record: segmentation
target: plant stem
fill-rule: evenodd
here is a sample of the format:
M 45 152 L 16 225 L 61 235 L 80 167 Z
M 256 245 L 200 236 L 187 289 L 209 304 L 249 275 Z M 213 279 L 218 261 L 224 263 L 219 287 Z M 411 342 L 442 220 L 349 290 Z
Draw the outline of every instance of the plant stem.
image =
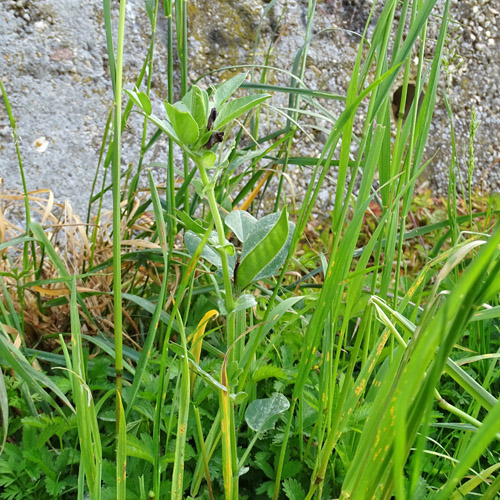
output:
M 116 389 L 120 396 L 122 392 L 123 362 L 122 335 L 122 308 L 121 285 L 121 225 L 120 202 L 120 175 L 121 153 L 121 123 L 123 54 L 126 0 L 121 0 L 118 31 L 116 77 L 114 88 L 115 92 L 114 137 L 112 172 L 113 198 L 113 279 L 114 303 L 115 349 Z M 119 421 L 119 398 L 117 398 L 117 426 Z
M 234 310 L 234 300 L 227 254 L 224 248 L 226 241 L 223 223 L 218 208 L 214 190 L 214 185 L 210 180 L 203 164 L 195 159 L 206 194 L 218 237 L 219 248 L 217 249 L 221 259 L 221 263 L 225 293 L 224 294 L 225 305 L 227 312 L 227 339 L 228 359 L 230 363 L 234 358 L 234 352 L 232 348 L 235 341 L 236 316 Z M 221 427 L 223 444 L 223 451 L 225 495 L 227 500 L 238 498 L 238 477 L 235 473 L 237 465 L 236 437 L 234 423 L 234 406 L 229 397 L 230 387 L 224 368 L 221 383 L 226 386 L 228 392 L 221 394 L 221 403 L 223 414 Z
M 223 247 L 226 242 L 223 224 L 218 208 L 215 196 L 214 188 L 209 179 L 205 168 L 200 162 L 196 162 L 199 170 L 201 179 L 206 190 L 206 194 L 218 237 L 218 242 L 220 246 L 218 252 L 221 258 L 225 295 L 225 304 L 229 317 L 234 308 L 234 300 L 232 292 L 232 287 L 227 256 L 227 254 Z
M 116 72 L 114 84 L 115 100 L 112 176 L 113 206 L 113 271 L 115 346 L 116 400 L 116 426 L 117 448 L 116 463 L 117 499 L 124 499 L 126 494 L 126 426 L 122 403 L 123 363 L 122 299 L 121 290 L 121 218 L 120 203 L 121 199 L 120 178 L 121 154 L 122 85 L 123 69 L 123 53 L 126 6 L 126 0 L 120 0 L 120 7 L 118 31 Z

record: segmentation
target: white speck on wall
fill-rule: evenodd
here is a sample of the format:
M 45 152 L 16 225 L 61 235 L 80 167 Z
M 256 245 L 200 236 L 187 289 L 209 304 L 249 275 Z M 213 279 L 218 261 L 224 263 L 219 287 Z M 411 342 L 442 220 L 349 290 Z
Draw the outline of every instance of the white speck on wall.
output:
M 32 144 L 33 149 L 34 148 L 36 152 L 41 153 L 45 152 L 49 144 L 47 139 L 44 136 L 40 136 L 42 137 L 38 137 Z

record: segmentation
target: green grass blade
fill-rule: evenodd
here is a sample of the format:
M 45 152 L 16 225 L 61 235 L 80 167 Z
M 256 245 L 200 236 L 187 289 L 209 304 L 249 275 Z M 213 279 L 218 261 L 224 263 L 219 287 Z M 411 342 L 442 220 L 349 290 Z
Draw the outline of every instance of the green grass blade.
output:
M 472 439 L 467 449 L 464 451 L 463 456 L 452 472 L 446 483 L 436 496 L 436 500 L 442 500 L 449 499 L 453 491 L 457 486 L 459 482 L 480 457 L 499 431 L 500 431 L 500 405 L 498 402 L 484 420 L 483 423 Z
M 127 407 L 126 416 L 130 413 L 136 397 L 153 348 L 160 319 L 162 312 L 166 317 L 166 323 L 170 323 L 170 319 L 163 310 L 167 296 L 168 274 L 170 253 L 168 250 L 168 245 L 166 231 L 166 225 L 163 216 L 163 212 L 157 190 L 150 171 L 148 173 L 156 223 L 159 233 L 162 250 L 164 269 L 163 278 L 158 299 L 153 311 L 153 315 L 138 363 L 137 365 L 133 383 L 129 393 L 129 398 L 127 402 Z
M 117 448 L 116 458 L 117 462 L 116 467 L 117 496 L 117 500 L 126 500 L 126 483 L 127 473 L 126 469 L 127 457 L 127 432 L 125 415 L 120 393 L 117 392 L 118 403 Z
M 9 407 L 8 400 L 7 391 L 4 378 L 2 370 L 0 366 L 0 411 L 2 415 L 2 425 L 3 433 L 2 444 L 0 448 L 0 456 L 2 455 L 7 438 L 8 434 L 9 422 Z
M 27 385 L 30 389 L 37 393 L 42 399 L 50 404 L 63 418 L 67 418 L 60 406 L 48 392 L 43 388 L 41 384 L 47 387 L 67 406 L 74 412 L 75 410 L 66 396 L 52 380 L 44 373 L 34 368 L 31 365 L 19 349 L 17 349 L 11 341 L 2 323 L 0 323 L 0 354 L 4 360 Z
M 96 411 L 91 390 L 86 383 L 85 368 L 76 291 L 76 280 L 73 280 L 71 287 L 71 301 L 70 305 L 71 317 L 71 332 L 72 354 L 71 365 L 68 356 L 68 367 L 72 384 L 73 396 L 75 402 L 81 457 L 88 486 L 92 500 L 97 500 L 101 499 L 102 451 Z M 63 348 L 67 354 L 66 347 L 63 342 Z

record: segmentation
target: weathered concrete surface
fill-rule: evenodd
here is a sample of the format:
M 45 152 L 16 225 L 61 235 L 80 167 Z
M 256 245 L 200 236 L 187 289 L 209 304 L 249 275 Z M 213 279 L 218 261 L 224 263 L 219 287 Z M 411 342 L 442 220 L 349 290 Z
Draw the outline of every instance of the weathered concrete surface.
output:
M 1 0 L 0 5 L 0 76 L 8 93 L 17 123 L 29 189 L 52 188 L 57 200 L 69 199 L 80 213 L 85 211 L 97 163 L 104 127 L 112 101 L 100 0 Z M 490 168 L 500 155 L 499 133 L 500 93 L 500 63 L 498 19 L 500 12 L 500 0 L 456 1 L 452 2 L 452 32 L 448 46 L 450 55 L 455 49 L 457 55 L 450 65 L 448 79 L 450 101 L 455 114 L 458 162 L 462 175 L 468 169 L 468 140 L 471 110 L 474 105 L 480 122 L 475 143 L 476 164 L 475 185 L 491 191 L 500 190 L 499 164 Z M 193 81 L 208 71 L 231 65 L 251 63 L 255 35 L 259 29 L 263 42 L 257 49 L 257 60 L 261 62 L 270 43 L 269 65 L 288 71 L 303 41 L 307 11 L 307 0 L 278 0 L 261 21 L 261 16 L 269 2 L 262 0 L 199 0 L 188 2 L 191 65 L 190 76 Z M 362 30 L 372 3 L 368 0 L 318 0 L 314 39 L 309 48 L 305 81 L 310 87 L 345 94 L 358 42 L 355 33 Z M 143 0 L 128 0 L 125 57 L 125 87 L 132 88 L 149 45 L 149 22 L 145 13 Z M 446 191 L 450 150 L 450 129 L 440 90 L 428 151 L 435 155 L 431 167 L 430 184 L 437 191 Z M 20 175 L 7 116 L 3 104 L 0 108 L 0 175 L 8 189 L 21 188 Z M 154 75 L 152 85 L 156 111 L 161 113 L 161 99 L 166 98 L 165 20 L 159 22 Z M 124 134 L 123 168 L 137 164 L 142 121 L 136 114 Z M 296 145 L 297 153 L 317 155 L 324 137 L 322 131 L 310 131 L 314 141 L 303 141 Z M 145 161 L 165 161 L 165 144 L 163 140 L 148 155 Z M 270 69 L 268 81 L 286 84 L 290 78 L 284 73 Z M 232 71 L 216 73 L 200 82 L 204 85 L 230 75 Z M 329 111 L 336 117 L 342 108 L 340 102 L 328 101 Z M 295 178 L 298 194 L 307 181 L 307 176 L 297 174 Z M 321 195 L 322 210 L 327 208 L 332 195 L 327 190 Z M 429 37 L 435 36 L 440 22 L 436 16 Z M 119 3 L 111 2 L 116 15 Z M 163 173 L 159 168 L 157 175 L 161 180 Z M 443 0 L 438 0 L 438 6 L 442 10 Z M 278 96 L 272 104 L 281 104 Z

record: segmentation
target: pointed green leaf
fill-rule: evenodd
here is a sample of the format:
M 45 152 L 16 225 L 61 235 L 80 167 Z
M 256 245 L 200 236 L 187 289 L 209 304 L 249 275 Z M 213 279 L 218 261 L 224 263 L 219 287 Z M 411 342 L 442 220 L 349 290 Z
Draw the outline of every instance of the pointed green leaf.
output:
M 258 399 L 255 400 L 249 404 L 245 412 L 245 421 L 250 428 L 257 432 L 264 432 L 273 428 L 278 416 L 288 410 L 290 406 L 288 399 L 283 395 L 279 393 L 274 393 L 270 398 Z
M 131 91 L 125 89 L 125 91 L 130 98 L 139 108 L 143 110 L 146 115 L 150 115 L 152 111 L 152 106 L 148 96 L 144 92 L 135 90 Z
M 225 102 L 241 85 L 246 78 L 248 73 L 242 73 L 237 75 L 229 80 L 218 86 L 214 94 L 214 101 L 215 107 L 218 111 Z
M 148 116 L 149 120 L 162 131 L 178 145 L 185 148 L 184 142 L 181 142 L 169 120 L 162 120 L 153 114 Z
M 242 249 L 240 265 L 237 270 L 236 283 L 239 288 L 243 289 L 252 282 L 275 274 L 282 264 L 286 256 L 293 231 L 294 225 L 288 222 L 286 207 L 280 214 L 275 213 L 267 216 L 258 221 L 255 225 L 253 230 L 246 239 Z
M 251 109 L 257 106 L 264 101 L 271 97 L 269 94 L 260 94 L 256 95 L 247 96 L 232 100 L 228 102 L 219 110 L 218 115 L 214 124 L 214 129 L 218 129 L 224 127 L 226 124 L 245 113 Z
M 192 218 L 185 212 L 181 210 L 176 209 L 175 212 L 177 219 L 183 224 L 185 228 L 196 234 L 204 234 L 208 228 L 203 227 L 196 219 L 196 221 Z
M 141 91 L 137 94 L 142 106 L 142 108 L 146 114 L 146 115 L 150 115 L 152 112 L 152 106 L 149 98 L 147 94 Z
M 145 5 L 145 9 L 149 19 L 152 24 L 154 19 L 155 5 L 155 0 L 146 0 Z
M 132 91 L 125 89 L 124 90 L 124 91 L 135 104 L 142 110 L 144 111 L 146 110 L 143 110 L 143 106 L 141 101 L 139 98 L 138 93 L 136 90 Z
M 164 102 L 169 120 L 177 136 L 183 144 L 188 145 L 195 143 L 198 139 L 199 135 L 199 129 L 195 120 L 189 112 L 178 109 L 182 106 L 174 106 L 167 102 Z
M 199 88 L 198 86 L 194 85 L 190 91 L 186 93 L 182 99 L 182 101 L 187 107 L 191 115 L 194 119 L 200 128 L 206 126 L 207 122 L 208 108 L 208 97 L 207 93 Z

